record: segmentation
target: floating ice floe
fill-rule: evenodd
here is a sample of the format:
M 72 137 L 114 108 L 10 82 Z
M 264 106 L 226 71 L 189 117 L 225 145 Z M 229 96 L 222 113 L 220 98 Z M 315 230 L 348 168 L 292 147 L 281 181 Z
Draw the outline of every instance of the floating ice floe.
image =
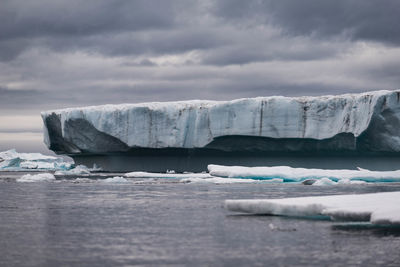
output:
M 345 185 L 353 184 L 351 185 L 357 184 L 361 185 L 362 184 L 368 184 L 367 182 L 360 180 L 341 179 L 336 182 L 328 178 L 324 177 L 320 179 L 312 179 L 313 183 L 307 183 L 310 184 L 314 186 L 318 186 L 335 185 L 340 185 L 347 184 Z M 304 182 L 303 180 L 303 184 L 307 184 L 306 181 L 310 181 L 309 180 L 305 180 Z
M 318 169 L 294 168 L 286 166 L 266 167 L 252 167 L 232 166 L 208 165 L 208 168 L 210 175 L 220 177 L 253 179 L 266 180 L 279 178 L 286 182 L 301 182 L 309 179 L 322 180 L 318 184 L 328 183 L 333 184 L 332 181 L 336 184 L 353 184 L 367 182 L 400 182 L 400 170 L 390 171 L 372 171 L 364 169 L 352 170 L 346 170 L 344 169 L 340 170 Z
M 117 177 L 107 178 L 103 180 L 99 180 L 102 182 L 107 183 L 126 183 L 129 181 L 125 178 L 120 176 L 115 176 Z
M 386 192 L 382 193 L 376 193 L 353 195 L 336 195 L 328 196 L 306 197 L 275 199 L 228 200 L 225 201 L 226 208 L 231 211 L 249 213 L 254 214 L 292 216 L 298 217 L 329 218 L 333 220 L 352 221 L 368 221 L 373 224 L 400 224 L 400 192 Z
M 245 179 L 225 178 L 217 177 L 207 178 L 193 177 L 191 178 L 185 178 L 180 180 L 180 182 L 185 183 L 203 183 L 222 184 L 241 183 L 255 183 L 260 182 L 259 180 Z
M 68 170 L 63 170 L 57 171 L 56 170 L 55 175 L 59 176 L 64 175 L 89 175 L 91 172 L 91 170 L 87 167 L 83 165 L 78 165 L 73 168 Z
M 35 175 L 28 174 L 24 175 L 20 178 L 16 179 L 17 182 L 43 182 L 54 181 L 55 179 L 54 175 L 49 173 L 40 173 L 38 174 L 33 174 Z
M 133 178 L 182 178 L 180 179 L 189 178 L 212 178 L 211 174 L 205 173 L 175 173 L 170 171 L 166 173 L 161 173 L 141 172 L 133 172 L 127 173 L 123 176 Z
M 11 150 L 0 152 L 0 170 L 5 171 L 13 171 L 36 170 L 67 170 L 73 167 L 73 162 L 65 162 L 62 158 L 51 156 L 44 155 L 39 153 L 18 153 L 15 149 L 11 149 Z

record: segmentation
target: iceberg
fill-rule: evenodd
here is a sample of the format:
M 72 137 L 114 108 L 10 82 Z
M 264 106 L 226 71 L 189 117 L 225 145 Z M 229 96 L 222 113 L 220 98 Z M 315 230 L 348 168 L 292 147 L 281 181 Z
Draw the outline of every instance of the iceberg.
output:
M 319 169 L 294 168 L 287 166 L 261 167 L 228 166 L 214 165 L 209 165 L 208 168 L 210 175 L 220 177 L 253 179 L 266 180 L 279 178 L 286 182 L 301 182 L 312 179 L 317 180 L 317 185 L 338 183 L 339 184 L 352 184 L 370 182 L 400 182 L 400 170 L 390 171 L 372 171 L 364 169 L 352 170 L 343 169 L 339 170 Z
M 381 224 L 400 225 L 400 192 L 385 192 L 383 193 L 376 193 L 353 195 L 337 195 L 327 196 L 305 197 L 277 199 L 261 199 L 239 200 L 225 200 L 225 206 L 228 210 L 236 212 L 241 212 L 254 214 L 275 215 L 320 218 L 329 218 L 333 220 L 348 221 L 367 221 L 373 224 Z
M 392 170 L 399 162 L 400 142 L 400 91 L 380 91 L 332 96 L 304 97 L 286 97 L 280 96 L 247 98 L 230 101 L 209 101 L 201 100 L 131 104 L 109 105 L 62 109 L 42 112 L 44 124 L 44 140 L 48 148 L 59 154 L 72 156 L 77 164 L 91 165 L 96 162 L 107 171 L 141 171 L 164 172 L 170 167 L 179 172 L 189 171 L 198 172 L 204 171 L 208 164 L 239 165 L 253 166 L 266 165 L 282 165 L 282 161 L 294 167 L 323 168 L 353 168 L 357 166 L 379 170 Z
M 39 153 L 18 153 L 15 149 L 11 149 L 11 150 L 0 152 L 0 171 L 8 171 L 45 170 L 67 170 L 73 168 L 73 162 L 65 162 L 62 158 L 51 156 L 44 155 Z

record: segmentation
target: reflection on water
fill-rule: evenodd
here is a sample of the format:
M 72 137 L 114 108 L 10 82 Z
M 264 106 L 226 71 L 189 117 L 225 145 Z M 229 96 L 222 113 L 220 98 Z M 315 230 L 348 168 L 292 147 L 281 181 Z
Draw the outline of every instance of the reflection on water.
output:
M 400 243 L 399 228 L 378 228 L 360 224 L 346 224 L 328 221 L 307 220 L 273 216 L 237 216 L 223 209 L 223 199 L 260 198 L 272 198 L 349 193 L 365 193 L 400 190 L 400 184 L 383 185 L 318 187 L 300 185 L 264 184 L 231 184 L 225 185 L 203 184 L 184 184 L 171 180 L 153 180 L 134 179 L 132 183 L 112 184 L 89 181 L 78 182 L 74 180 L 38 183 L 17 183 L 12 178 L 0 180 L 0 266 L 25 266 L 90 265 L 99 266 L 122 265 L 243 265 L 320 265 L 377 265 L 396 266 L 400 261 L 398 250 Z
M 343 223 L 339 224 L 335 224 L 330 227 L 334 231 L 342 231 L 345 233 L 356 234 L 367 235 L 382 236 L 387 236 L 400 237 L 400 226 L 398 225 L 376 225 L 368 223 Z

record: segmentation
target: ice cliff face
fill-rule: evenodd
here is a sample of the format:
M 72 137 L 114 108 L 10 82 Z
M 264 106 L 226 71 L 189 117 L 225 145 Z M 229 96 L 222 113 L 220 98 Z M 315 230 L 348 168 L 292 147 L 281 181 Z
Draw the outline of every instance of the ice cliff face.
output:
M 381 91 L 333 96 L 291 98 L 278 96 L 241 99 L 230 101 L 191 101 L 133 104 L 109 105 L 67 109 L 43 112 L 42 116 L 45 126 L 45 142 L 49 148 L 59 153 L 73 154 L 90 153 L 122 152 L 140 148 L 151 149 L 171 148 L 184 149 L 209 149 L 223 151 L 269 152 L 274 151 L 321 151 L 396 152 L 400 152 L 400 90 L 398 91 Z

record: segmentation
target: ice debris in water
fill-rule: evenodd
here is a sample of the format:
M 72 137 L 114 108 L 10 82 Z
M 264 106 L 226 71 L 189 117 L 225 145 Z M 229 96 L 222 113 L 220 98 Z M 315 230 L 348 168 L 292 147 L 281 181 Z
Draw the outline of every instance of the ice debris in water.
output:
M 216 177 L 208 178 L 192 177 L 190 178 L 185 178 L 180 180 L 180 182 L 185 183 L 204 183 L 221 184 L 242 183 L 258 183 L 262 182 L 262 183 L 267 182 L 276 183 L 280 183 L 284 181 L 281 179 L 273 179 L 265 181 L 256 180 L 250 179 L 246 179 L 228 178 Z
M 315 180 L 315 182 L 311 185 L 316 186 L 333 185 L 334 185 L 338 184 L 337 183 L 326 177 L 322 177 L 321 179 Z
M 51 156 L 44 155 L 39 153 L 18 153 L 15 149 L 11 149 L 11 150 L 0 152 L 0 170 L 18 171 L 29 170 L 65 170 L 69 169 L 73 167 L 73 162 L 65 162 L 62 158 Z
M 278 178 L 282 179 L 286 182 L 302 182 L 308 180 L 317 180 L 324 179 L 318 184 L 329 183 L 328 179 L 339 184 L 351 184 L 367 182 L 400 182 L 400 170 L 390 171 L 372 171 L 364 169 L 353 170 L 339 169 L 341 170 L 325 169 L 317 169 L 295 168 L 286 166 L 266 167 L 254 167 L 232 166 L 212 165 L 208 165 L 209 174 L 213 176 L 233 178 L 257 179 L 262 180 L 266 180 Z
M 330 218 L 333 220 L 356 221 L 368 221 L 373 224 L 400 224 L 400 192 L 385 192 L 383 193 L 374 193 L 354 195 L 336 195 L 326 196 L 304 197 L 277 199 L 261 199 L 239 200 L 226 200 L 225 205 L 228 210 L 238 212 L 242 212 L 254 214 L 276 215 L 302 217 L 323 218 Z
M 133 178 L 182 178 L 180 179 L 187 178 L 209 178 L 213 177 L 210 174 L 206 173 L 177 173 L 169 171 L 166 172 L 168 173 L 161 173 L 141 172 L 133 172 L 127 173 L 123 176 Z
M 64 175 L 89 175 L 91 172 L 91 170 L 87 167 L 83 165 L 78 165 L 73 168 L 68 170 L 63 170 L 57 171 L 56 170 L 55 175 L 59 176 Z
M 28 174 L 24 175 L 20 178 L 16 179 L 17 182 L 44 182 L 56 180 L 53 174 L 47 173 L 40 173 L 38 174 L 33 174 L 35 175 Z
M 125 178 L 120 176 L 115 176 L 117 177 L 108 178 L 100 181 L 107 183 L 126 183 L 129 181 Z

